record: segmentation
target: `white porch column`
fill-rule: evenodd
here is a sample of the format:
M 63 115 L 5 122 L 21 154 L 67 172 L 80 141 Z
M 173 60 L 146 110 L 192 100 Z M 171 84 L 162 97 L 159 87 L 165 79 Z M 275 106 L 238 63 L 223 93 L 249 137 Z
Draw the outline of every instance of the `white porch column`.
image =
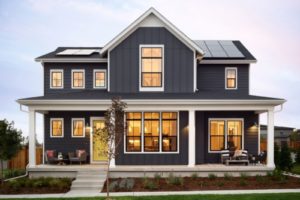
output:
M 36 117 L 35 113 L 36 114 L 34 110 L 29 110 L 29 166 L 32 167 L 36 165 Z
M 195 165 L 196 150 L 195 147 L 196 140 L 195 127 L 195 110 L 189 110 L 189 129 L 188 134 L 189 140 L 188 138 L 189 143 L 188 148 L 189 146 L 188 155 L 188 167 L 194 167 Z
M 268 120 L 267 137 L 267 167 L 274 168 L 275 168 L 274 159 L 274 109 L 269 109 L 268 112 L 267 116 Z

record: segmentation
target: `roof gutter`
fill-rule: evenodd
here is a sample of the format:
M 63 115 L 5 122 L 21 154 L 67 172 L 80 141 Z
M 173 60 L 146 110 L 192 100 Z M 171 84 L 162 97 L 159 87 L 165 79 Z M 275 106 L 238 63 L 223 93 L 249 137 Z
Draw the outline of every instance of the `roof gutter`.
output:
M 36 58 L 35 61 L 38 62 L 46 62 L 63 63 L 96 63 L 94 62 L 101 63 L 105 63 L 107 62 L 107 58 Z
M 198 63 L 201 64 L 246 64 L 255 63 L 258 61 L 256 60 L 232 60 L 226 59 L 218 60 L 220 59 L 216 60 L 218 59 L 212 60 L 214 59 L 206 60 L 205 58 L 203 59 Z

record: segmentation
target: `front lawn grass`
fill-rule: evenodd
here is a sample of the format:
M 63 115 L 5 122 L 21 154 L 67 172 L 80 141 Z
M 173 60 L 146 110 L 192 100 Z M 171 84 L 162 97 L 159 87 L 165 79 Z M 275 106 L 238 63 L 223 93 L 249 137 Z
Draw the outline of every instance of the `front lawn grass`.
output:
M 285 200 L 287 199 L 292 200 L 296 200 L 300 199 L 300 193 L 279 193 L 277 194 L 253 194 L 231 195 L 183 195 L 157 196 L 153 196 L 127 197 L 113 197 L 113 199 L 120 200 L 172 200 L 224 200 L 258 200 L 256 199 L 263 200 Z M 43 200 L 59 200 L 63 199 L 70 200 L 102 200 L 106 199 L 102 197 L 95 197 L 93 198 L 43 198 Z M 35 198 L 35 200 L 37 199 L 39 198 Z M 8 200 L 12 200 L 14 199 L 10 199 Z
M 300 174 L 300 164 L 295 164 L 292 169 L 291 172 L 295 174 Z

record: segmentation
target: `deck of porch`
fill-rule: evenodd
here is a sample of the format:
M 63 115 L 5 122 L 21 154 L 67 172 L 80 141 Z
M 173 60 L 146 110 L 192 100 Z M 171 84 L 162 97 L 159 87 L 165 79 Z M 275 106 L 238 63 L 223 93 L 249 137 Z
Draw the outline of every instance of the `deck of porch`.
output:
M 258 174 L 264 175 L 268 172 L 274 169 L 261 164 L 257 165 L 242 166 L 238 165 L 227 166 L 222 164 L 202 164 L 200 165 L 196 165 L 193 167 L 189 167 L 182 165 L 174 165 L 148 166 L 144 165 L 140 166 L 117 166 L 110 169 L 110 176 L 114 178 L 123 177 L 142 177 L 146 176 L 150 177 L 156 174 L 160 174 L 161 176 L 165 177 L 172 173 L 177 176 L 190 176 L 194 173 L 197 173 L 199 177 L 205 177 L 210 174 L 214 174 L 218 176 L 224 176 L 225 173 L 231 174 L 233 176 L 240 176 L 241 173 L 245 173 L 250 176 L 254 176 Z M 71 177 L 75 179 L 77 172 L 92 171 L 106 171 L 107 167 L 105 164 L 87 164 L 85 165 L 63 165 L 65 166 L 57 165 L 37 165 L 33 167 L 28 167 L 28 172 L 30 177 L 48 176 L 61 177 Z

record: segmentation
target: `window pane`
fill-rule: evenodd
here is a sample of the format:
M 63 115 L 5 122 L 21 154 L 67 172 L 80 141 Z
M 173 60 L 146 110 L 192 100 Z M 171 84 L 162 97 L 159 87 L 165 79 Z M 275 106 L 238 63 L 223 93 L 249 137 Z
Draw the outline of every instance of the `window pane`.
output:
M 105 81 L 106 83 L 105 78 L 106 80 L 105 72 L 95 72 L 95 87 L 105 87 Z
M 162 48 L 152 48 L 152 57 L 162 57 L 162 50 L 161 52 Z
M 150 73 L 143 73 L 142 76 L 143 74 L 142 78 L 143 82 L 142 81 L 142 86 L 149 87 L 153 86 L 152 85 L 151 82 L 152 84 L 152 80 L 151 77 L 152 79 L 152 74 Z
M 240 120 L 231 120 L 227 122 L 227 124 L 228 148 L 242 149 L 242 121 Z
M 144 144 L 144 151 L 147 152 L 159 151 L 159 137 L 145 137 Z
M 52 120 L 52 136 L 62 136 L 62 120 Z
M 228 69 L 227 72 L 227 78 L 236 78 L 236 70 L 232 69 Z
M 152 70 L 150 71 L 155 72 L 161 72 L 161 59 L 152 59 L 152 69 L 151 67 Z
M 142 129 L 141 124 L 141 113 L 135 112 L 128 112 L 127 114 L 126 112 L 127 119 L 126 117 L 127 125 L 127 131 L 126 138 L 127 151 L 140 151 L 141 149 L 141 133 Z
M 221 150 L 225 148 L 225 121 L 210 120 L 210 150 L 212 151 L 216 151 Z
M 163 137 L 163 145 L 162 145 L 163 147 L 162 148 L 164 152 L 173 151 L 177 151 L 177 137 Z
M 152 67 L 152 60 L 150 59 L 142 59 L 142 72 L 152 72 L 151 65 Z
M 148 48 L 144 47 L 143 49 L 142 47 L 142 57 L 151 57 L 152 52 L 151 49 L 152 48 Z
M 83 72 L 73 72 L 73 87 L 83 87 Z
M 235 88 L 236 86 L 236 79 L 227 79 L 227 88 Z
M 140 151 L 141 149 L 141 142 L 140 137 L 127 137 L 126 143 L 127 145 L 127 151 L 129 152 Z
M 151 84 L 152 87 L 160 87 L 161 85 L 161 74 L 159 73 L 152 73 L 151 80 L 152 81 Z
M 162 115 L 162 139 L 163 139 L 162 144 L 163 148 L 162 146 L 163 151 L 177 151 L 177 113 L 175 112 L 163 112 Z
M 62 72 L 52 72 L 52 85 L 50 86 L 55 87 L 62 87 Z
M 83 120 L 73 120 L 73 136 L 83 136 L 84 134 L 83 135 L 84 131 L 84 124 Z

